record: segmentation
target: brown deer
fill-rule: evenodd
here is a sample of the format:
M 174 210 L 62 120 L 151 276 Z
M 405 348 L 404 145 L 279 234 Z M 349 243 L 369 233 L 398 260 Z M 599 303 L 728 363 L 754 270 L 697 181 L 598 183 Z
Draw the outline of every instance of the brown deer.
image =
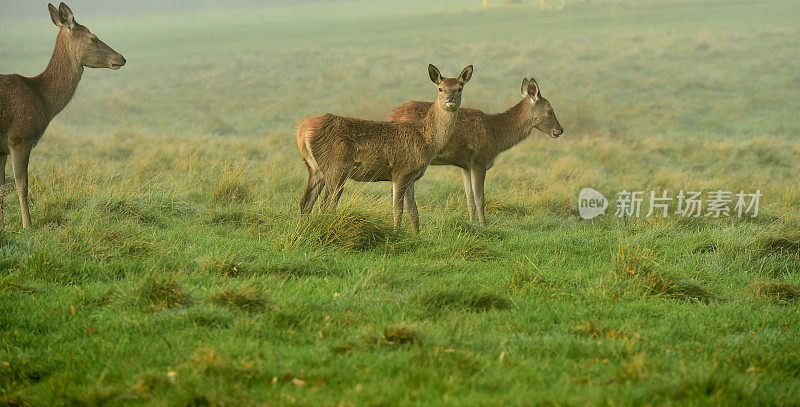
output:
M 62 2 L 57 10 L 52 4 L 48 4 L 51 20 L 60 30 L 50 62 L 42 74 L 31 78 L 14 74 L 8 75 L 0 75 L 0 192 L 5 184 L 5 169 L 7 158 L 10 153 L 21 208 L 23 227 L 28 228 L 31 224 L 27 197 L 28 191 L 28 165 L 31 151 L 38 143 L 52 119 L 68 104 L 75 92 L 85 67 L 119 69 L 126 63 L 125 58 L 100 40 L 84 26 L 77 23 L 70 8 Z M 2 205 L 2 192 L 0 193 L 0 228 L 3 222 Z
M 531 131 L 535 128 L 556 138 L 563 134 L 563 129 L 557 118 L 549 101 L 541 96 L 540 89 L 535 79 L 524 78 L 522 84 L 523 100 L 504 113 L 488 114 L 476 109 L 461 108 L 452 136 L 446 145 L 431 162 L 432 165 L 453 165 L 461 168 L 464 187 L 471 223 L 475 220 L 476 209 L 479 222 L 485 226 L 485 211 L 484 185 L 487 170 L 492 167 L 497 156 L 527 138 Z M 388 119 L 392 121 L 418 121 L 425 117 L 425 113 L 430 107 L 430 102 L 409 101 L 393 110 Z
M 404 201 L 408 203 L 414 234 L 419 232 L 418 213 L 414 197 L 413 183 L 422 176 L 434 156 L 448 141 L 455 125 L 464 85 L 470 80 L 473 72 L 472 64 L 465 68 L 457 78 L 443 78 L 436 66 L 428 65 L 429 77 L 439 90 L 436 103 L 430 103 L 416 122 L 380 122 L 328 114 L 306 118 L 299 123 L 297 131 L 298 146 L 308 170 L 308 180 L 306 190 L 301 200 L 301 213 L 309 213 L 324 185 L 323 208 L 330 209 L 336 207 L 346 178 L 364 182 L 391 181 L 393 189 L 393 222 L 396 229 L 400 227 Z

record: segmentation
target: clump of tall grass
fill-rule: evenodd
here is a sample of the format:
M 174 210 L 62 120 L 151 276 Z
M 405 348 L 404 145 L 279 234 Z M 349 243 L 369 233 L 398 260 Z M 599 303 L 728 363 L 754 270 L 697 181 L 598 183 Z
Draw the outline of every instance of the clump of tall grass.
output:
M 402 236 L 392 226 L 386 222 L 378 220 L 366 214 L 355 212 L 349 209 L 344 209 L 340 211 L 312 214 L 304 217 L 298 222 L 296 227 L 286 235 L 286 246 L 292 248 L 304 245 L 330 247 L 338 247 L 358 251 L 370 250 L 386 245 L 398 242 Z
M 215 275 L 221 275 L 227 277 L 239 277 L 252 274 L 251 270 L 244 262 L 240 260 L 238 254 L 226 254 L 228 255 L 208 256 L 199 259 L 200 267 L 202 270 Z
M 13 292 L 18 292 L 28 294 L 34 294 L 38 292 L 36 288 L 21 284 L 13 279 L 7 277 L 0 279 L 0 294 L 5 294 Z
M 619 330 L 609 329 L 595 322 L 584 322 L 572 328 L 571 332 L 576 335 L 581 336 L 586 336 L 590 338 L 602 338 L 609 339 L 622 337 L 622 332 Z
M 518 292 L 532 289 L 538 287 L 554 287 L 556 284 L 543 276 L 539 270 L 533 270 L 527 265 L 529 264 L 535 268 L 535 266 L 526 256 L 522 261 L 517 262 L 511 273 L 509 281 L 507 285 L 513 291 Z
M 422 338 L 421 334 L 415 327 L 407 325 L 398 325 L 385 328 L 381 335 L 370 335 L 365 337 L 365 341 L 368 345 L 375 344 L 382 346 L 399 346 L 404 345 L 417 344 L 421 342 Z
M 142 223 L 153 224 L 162 226 L 166 223 L 164 218 L 172 218 L 191 214 L 196 211 L 193 205 L 165 196 L 145 196 L 137 198 L 110 196 L 101 197 L 92 198 L 93 207 L 96 211 L 117 220 L 133 219 Z
M 255 312 L 265 309 L 268 303 L 266 299 L 258 292 L 254 290 L 245 288 L 232 288 L 222 290 L 212 295 L 209 299 L 212 304 L 250 312 Z
M 253 192 L 254 187 L 253 180 L 248 178 L 245 166 L 240 163 L 231 166 L 227 166 L 223 168 L 221 172 L 213 181 L 211 192 L 212 200 L 214 205 L 219 205 L 231 203 L 247 203 L 252 202 L 254 193 Z
M 752 284 L 749 288 L 756 297 L 768 300 L 781 304 L 791 304 L 799 300 L 800 300 L 800 287 L 789 283 L 781 282 L 758 282 Z
M 702 287 L 687 281 L 675 279 L 657 269 L 663 268 L 654 251 L 645 248 L 626 246 L 621 246 L 614 258 L 614 277 L 626 287 L 630 287 L 647 295 L 663 298 L 693 301 L 706 303 L 714 299 L 713 295 Z
M 430 312 L 437 312 L 447 309 L 451 309 L 463 311 L 484 312 L 495 310 L 503 310 L 510 309 L 513 305 L 511 301 L 506 297 L 494 291 L 476 287 L 467 286 L 465 287 L 457 287 L 438 289 L 431 289 L 423 292 L 417 296 L 417 302 Z
M 190 304 L 191 302 L 191 297 L 183 291 L 175 275 L 171 273 L 163 273 L 151 271 L 143 280 L 135 294 L 135 297 L 138 302 L 146 307 L 163 308 L 174 308 Z
M 478 236 L 465 233 L 458 233 L 450 239 L 446 245 L 439 245 L 431 248 L 426 254 L 429 258 L 457 257 L 472 261 L 486 261 L 496 259 L 500 257 L 500 253 L 485 239 Z
M 780 230 L 768 235 L 762 236 L 757 240 L 757 246 L 761 255 L 764 256 L 777 254 L 788 255 L 800 255 L 800 230 L 793 229 L 795 230 Z

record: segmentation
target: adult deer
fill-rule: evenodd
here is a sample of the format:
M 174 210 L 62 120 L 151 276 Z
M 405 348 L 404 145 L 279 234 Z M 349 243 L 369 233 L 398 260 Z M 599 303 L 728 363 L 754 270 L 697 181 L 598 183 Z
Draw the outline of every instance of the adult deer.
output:
M 453 131 L 461 101 L 463 87 L 471 78 L 473 71 L 472 65 L 465 68 L 457 78 L 443 78 L 436 66 L 428 65 L 430 80 L 437 85 L 438 95 L 436 103 L 430 103 L 416 122 L 380 122 L 328 114 L 306 118 L 299 123 L 297 131 L 298 146 L 308 170 L 308 181 L 305 193 L 301 200 L 301 213 L 310 212 L 324 185 L 325 189 L 322 206 L 327 209 L 335 208 L 347 178 L 364 182 L 391 181 L 393 189 L 393 221 L 395 228 L 400 228 L 404 199 L 407 204 L 415 235 L 419 230 L 418 212 L 415 202 L 413 185 L 423 174 L 436 153 L 446 145 Z
M 60 30 L 50 62 L 44 72 L 37 76 L 30 78 L 14 74 L 8 75 L 0 75 L 0 191 L 4 188 L 6 160 L 11 155 L 16 186 L 21 208 L 23 227 L 28 228 L 31 224 L 28 203 L 28 165 L 31 151 L 38 143 L 52 119 L 68 104 L 75 92 L 85 67 L 119 69 L 126 63 L 125 58 L 100 40 L 84 26 L 77 23 L 70 8 L 62 2 L 57 10 L 52 4 L 48 4 L 51 20 Z M 0 194 L 0 228 L 3 222 L 2 199 Z
M 523 100 L 504 113 L 488 114 L 476 109 L 461 108 L 452 136 L 449 141 L 431 162 L 432 165 L 453 165 L 461 168 L 464 187 L 471 223 L 475 220 L 476 211 L 480 224 L 485 225 L 485 205 L 484 188 L 486 173 L 493 165 L 496 157 L 528 137 L 534 128 L 557 139 L 563 132 L 563 128 L 559 122 L 549 101 L 541 96 L 540 89 L 535 79 L 524 78 L 521 85 Z M 425 112 L 430 106 L 429 102 L 410 101 L 394 109 L 387 120 L 394 121 L 418 121 L 425 117 Z

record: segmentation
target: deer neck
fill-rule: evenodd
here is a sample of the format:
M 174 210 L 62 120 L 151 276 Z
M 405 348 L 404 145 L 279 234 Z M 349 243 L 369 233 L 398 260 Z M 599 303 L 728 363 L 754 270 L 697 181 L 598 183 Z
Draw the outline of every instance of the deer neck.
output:
M 422 121 L 423 130 L 425 136 L 430 143 L 434 151 L 440 151 L 449 141 L 456 123 L 457 115 L 458 111 L 448 111 L 444 109 L 435 101 L 428 111 L 427 115 Z
M 495 115 L 494 117 L 498 131 L 497 133 L 497 147 L 499 151 L 504 151 L 514 146 L 528 137 L 536 124 L 531 105 L 531 99 L 527 97 L 506 112 Z
M 33 79 L 41 93 L 49 112 L 50 120 L 65 108 L 73 96 L 81 79 L 84 69 L 70 48 L 66 37 L 70 32 L 66 29 L 62 29 L 57 38 L 55 48 L 50 61 L 44 72 Z

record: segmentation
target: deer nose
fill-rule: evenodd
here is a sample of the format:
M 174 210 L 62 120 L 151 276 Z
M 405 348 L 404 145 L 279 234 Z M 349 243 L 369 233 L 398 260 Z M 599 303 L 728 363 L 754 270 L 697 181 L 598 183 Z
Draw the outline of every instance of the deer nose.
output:
M 552 133 L 553 135 L 553 137 L 558 137 L 563 134 L 563 129 L 554 129 Z

